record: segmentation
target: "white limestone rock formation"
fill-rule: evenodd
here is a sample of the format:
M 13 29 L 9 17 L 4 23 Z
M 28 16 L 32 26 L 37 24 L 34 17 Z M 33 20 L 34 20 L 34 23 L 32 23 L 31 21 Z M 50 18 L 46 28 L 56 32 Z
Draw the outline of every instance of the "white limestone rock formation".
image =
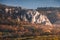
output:
M 32 23 L 38 23 L 46 25 L 48 25 L 52 26 L 51 22 L 49 20 L 46 15 L 44 15 L 35 10 L 31 11 L 32 10 L 28 10 L 23 16 L 23 18 L 22 16 L 23 20 L 28 21 Z

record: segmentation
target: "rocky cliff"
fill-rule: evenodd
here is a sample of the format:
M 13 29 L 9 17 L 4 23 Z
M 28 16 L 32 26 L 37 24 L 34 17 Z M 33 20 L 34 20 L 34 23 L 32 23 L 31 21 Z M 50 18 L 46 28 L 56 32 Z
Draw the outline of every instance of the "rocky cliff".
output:
M 30 11 L 32 10 L 28 10 L 27 12 L 20 16 L 22 20 L 23 19 L 25 21 L 27 21 L 32 23 L 36 23 L 39 24 L 37 23 L 47 25 L 52 25 L 50 21 L 47 17 L 47 16 L 43 14 L 38 12 L 39 11 L 34 10 Z
M 52 23 L 54 23 L 59 20 L 60 20 L 60 16 L 57 14 L 60 14 L 59 10 L 60 12 L 60 8 L 55 8 L 51 7 L 47 8 L 46 6 L 46 8 L 42 8 L 32 9 L 23 9 L 22 7 L 18 7 L 8 6 L 0 4 L 0 13 L 1 19 L 10 19 L 10 20 L 19 18 L 21 21 L 26 21 L 32 23 L 42 24 L 47 25 L 52 25 Z

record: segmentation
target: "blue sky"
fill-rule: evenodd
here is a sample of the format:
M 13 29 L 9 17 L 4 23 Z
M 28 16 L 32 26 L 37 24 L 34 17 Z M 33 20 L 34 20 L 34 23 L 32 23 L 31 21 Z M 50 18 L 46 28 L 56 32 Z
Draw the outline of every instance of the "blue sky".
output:
M 9 5 L 14 6 L 20 6 L 24 8 L 32 9 L 36 9 L 38 7 L 60 7 L 60 0 L 0 0 L 0 3 L 5 4 L 11 6 Z

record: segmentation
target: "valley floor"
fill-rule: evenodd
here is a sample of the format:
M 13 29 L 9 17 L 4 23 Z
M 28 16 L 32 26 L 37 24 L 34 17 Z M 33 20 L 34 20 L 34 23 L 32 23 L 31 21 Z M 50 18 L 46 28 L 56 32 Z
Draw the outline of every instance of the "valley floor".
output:
M 18 38 L 20 37 L 16 38 L 7 38 L 9 37 L 5 38 L 0 38 L 0 40 L 60 40 L 60 36 L 53 35 L 55 36 L 49 35 L 51 36 L 34 36 L 26 37 L 22 37 Z

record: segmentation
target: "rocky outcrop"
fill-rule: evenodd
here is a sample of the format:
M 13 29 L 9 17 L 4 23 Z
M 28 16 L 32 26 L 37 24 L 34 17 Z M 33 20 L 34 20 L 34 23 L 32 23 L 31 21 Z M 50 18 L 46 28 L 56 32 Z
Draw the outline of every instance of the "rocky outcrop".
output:
M 55 7 L 48 7 L 42 8 L 38 8 L 34 10 L 35 9 L 25 9 L 21 7 L 17 7 L 9 6 L 1 4 L 0 5 L 0 15 L 1 17 L 0 18 L 3 19 L 5 18 L 6 19 L 10 17 L 13 19 L 17 19 L 18 16 L 20 20 L 29 22 L 34 23 L 42 24 L 47 25 L 52 25 L 53 22 L 53 25 L 56 21 L 60 20 L 60 8 L 58 7 L 59 8 Z
M 22 21 L 23 20 L 23 21 L 26 21 L 31 23 L 37 23 L 37 24 L 50 25 L 51 26 L 52 25 L 48 18 L 47 18 L 47 16 L 37 11 L 37 10 L 33 10 L 33 9 L 22 9 L 21 7 L 19 8 L 19 7 L 10 7 L 10 6 L 4 6 L 4 9 L 2 10 L 2 13 L 4 11 L 4 16 L 3 16 L 3 13 L 1 17 L 4 17 L 5 18 L 6 17 L 7 19 L 10 18 L 11 19 L 11 18 L 15 18 L 16 19 L 19 18 L 18 20 L 21 20 Z M 1 8 L 0 9 L 2 9 L 3 7 Z M 11 18 L 10 17 L 11 17 Z
M 43 14 L 38 12 L 39 11 L 34 10 L 32 11 L 30 10 L 28 11 L 22 15 L 21 14 L 21 19 L 24 19 L 22 20 L 27 21 L 33 23 L 37 23 L 46 25 L 50 25 L 51 26 L 52 25 L 50 21 L 49 20 L 46 15 Z

